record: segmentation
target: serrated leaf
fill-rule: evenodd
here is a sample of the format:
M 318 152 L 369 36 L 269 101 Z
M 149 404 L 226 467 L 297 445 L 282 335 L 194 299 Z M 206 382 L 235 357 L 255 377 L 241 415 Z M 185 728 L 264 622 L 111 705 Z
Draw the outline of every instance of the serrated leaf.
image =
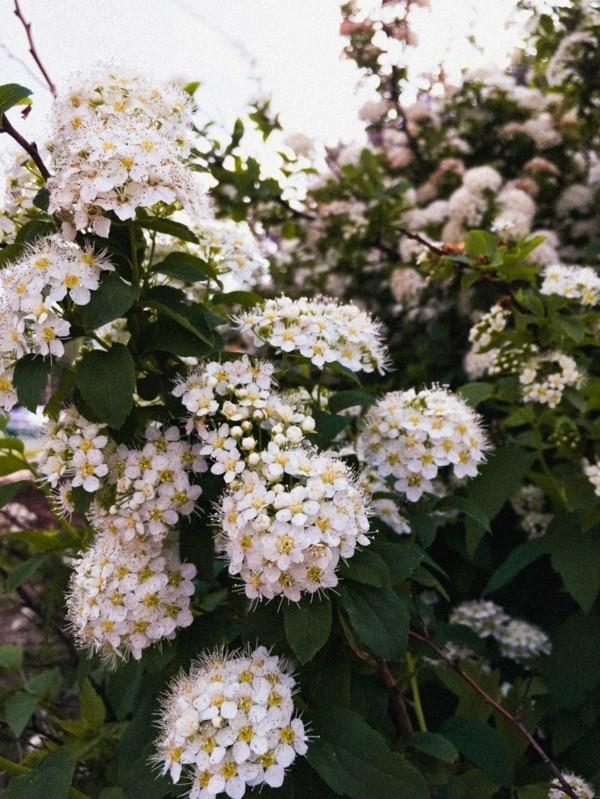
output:
M 74 773 L 76 761 L 75 749 L 68 746 L 64 746 L 51 752 L 28 774 L 12 779 L 5 793 L 5 799 L 34 799 L 34 797 L 43 797 L 43 799 L 67 799 Z
M 345 584 L 338 588 L 340 605 L 347 615 L 353 630 L 361 642 L 376 655 L 391 660 L 400 658 L 406 650 L 408 634 L 409 614 L 406 601 L 390 588 L 377 589 L 366 586 Z
M 88 330 L 94 330 L 110 322 L 123 316 L 133 305 L 137 297 L 137 292 L 135 288 L 126 282 L 115 272 L 110 272 L 104 277 L 99 286 L 92 294 L 89 303 L 82 308 L 82 316 L 84 327 Z
M 135 388 L 135 370 L 133 360 L 127 347 L 122 344 L 114 344 L 106 351 L 92 351 L 85 354 L 80 362 L 77 375 L 77 383 L 83 399 L 100 421 L 116 429 L 121 427 L 133 406 L 133 395 Z
M 104 703 L 89 679 L 85 678 L 81 685 L 79 694 L 80 706 L 80 716 L 83 721 L 87 722 L 91 729 L 96 729 L 101 728 L 105 720 L 106 714 Z
M 319 600 L 306 597 L 299 602 L 287 604 L 284 608 L 284 624 L 288 643 L 301 664 L 309 662 L 314 656 L 326 643 L 330 633 L 332 621 L 331 603 L 328 597 Z
M 39 356 L 25 355 L 16 362 L 13 377 L 13 383 L 16 389 L 19 402 L 34 413 L 41 403 L 51 369 L 51 360 Z

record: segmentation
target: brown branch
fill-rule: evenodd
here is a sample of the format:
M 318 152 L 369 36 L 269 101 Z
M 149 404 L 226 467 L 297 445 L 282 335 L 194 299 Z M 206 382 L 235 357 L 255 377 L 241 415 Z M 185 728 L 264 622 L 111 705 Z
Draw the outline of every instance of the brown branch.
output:
M 412 724 L 404 699 L 402 692 L 396 680 L 393 676 L 386 661 L 382 659 L 377 668 L 389 693 L 392 707 L 392 717 L 398 734 L 405 736 L 412 735 L 414 730 Z
M 435 254 L 439 256 L 444 256 L 449 254 L 445 248 L 434 244 L 419 234 L 410 231 L 402 227 L 397 229 L 400 235 L 418 242 Z
M 0 133 L 6 133 L 10 136 L 28 153 L 40 172 L 44 180 L 48 181 L 50 174 L 42 160 L 35 142 L 28 142 L 12 125 L 4 113 L 0 118 Z
M 18 0 L 14 0 L 14 13 L 21 23 L 25 30 L 29 46 L 29 51 L 44 78 L 53 97 L 56 97 L 57 94 L 55 85 L 50 78 L 38 54 L 34 44 L 31 29 L 31 23 L 27 22 L 21 11 Z
M 513 725 L 526 740 L 542 760 L 559 783 L 564 793 L 573 799 L 578 799 L 574 789 L 570 787 L 560 770 L 527 729 L 519 717 L 514 715 L 495 700 L 471 677 L 461 668 L 459 664 L 454 662 L 435 644 L 426 636 L 411 630 L 408 636 L 424 644 L 434 651 L 439 658 L 454 671 L 489 705 L 500 715 Z

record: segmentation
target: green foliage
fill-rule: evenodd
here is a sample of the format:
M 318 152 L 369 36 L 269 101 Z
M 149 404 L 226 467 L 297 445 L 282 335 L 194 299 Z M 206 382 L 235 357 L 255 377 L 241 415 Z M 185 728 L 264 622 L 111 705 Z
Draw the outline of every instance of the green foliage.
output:
M 79 365 L 77 376 L 77 384 L 83 400 L 90 409 L 95 419 L 117 429 L 121 428 L 133 406 L 133 394 L 136 382 L 135 367 L 130 351 L 123 344 L 114 344 L 105 351 L 92 351 L 85 354 Z

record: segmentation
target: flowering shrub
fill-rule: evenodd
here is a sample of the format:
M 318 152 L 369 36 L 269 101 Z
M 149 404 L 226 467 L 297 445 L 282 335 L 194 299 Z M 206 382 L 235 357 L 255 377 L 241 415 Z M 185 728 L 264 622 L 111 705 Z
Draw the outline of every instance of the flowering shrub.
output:
M 415 43 L 410 17 L 428 3 L 381 1 L 368 14 L 352 1 L 342 6 L 346 52 L 377 85 L 378 97 L 361 109 L 368 141 L 330 149 L 318 175 L 314 145 L 303 136 L 288 137 L 279 179 L 264 177 L 256 160 L 240 152 L 243 121 L 224 145 L 196 124 L 195 85 L 161 84 L 102 65 L 55 94 L 50 139 L 43 151 L 23 138 L 10 121 L 31 92 L 13 83 L 0 87 L 1 131 L 20 144 L 0 217 L 0 405 L 44 409 L 45 431 L 34 454 L 12 435 L 0 439 L 0 494 L 7 522 L 0 550 L 8 618 L 19 608 L 33 630 L 31 642 L 10 636 L 0 647 L 3 720 L 0 761 L 7 798 L 146 799 L 268 795 L 394 799 L 592 799 L 600 776 L 598 736 L 600 544 L 599 305 L 597 191 L 598 21 L 591 3 L 562 4 L 539 16 L 528 46 L 508 74 L 467 74 L 458 88 L 433 75 L 411 105 L 402 96 L 410 78 L 401 55 Z M 47 504 L 38 518 L 15 502 L 31 481 Z M 255 106 L 249 119 L 269 139 L 276 127 L 266 105 Z

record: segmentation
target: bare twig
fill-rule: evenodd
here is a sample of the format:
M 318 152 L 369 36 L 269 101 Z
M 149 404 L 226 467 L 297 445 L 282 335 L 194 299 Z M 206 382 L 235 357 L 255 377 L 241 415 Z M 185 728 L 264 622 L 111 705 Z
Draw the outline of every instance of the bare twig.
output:
M 452 661 L 430 638 L 415 631 L 411 630 L 409 634 L 411 638 L 424 644 L 434 651 L 441 660 L 454 671 L 489 705 L 500 715 L 513 725 L 526 740 L 546 765 L 554 777 L 559 783 L 564 793 L 572 799 L 578 799 L 574 789 L 570 787 L 560 770 L 545 751 L 526 728 L 521 719 L 514 715 L 495 700 L 471 677 L 461 668 L 459 664 Z
M 412 735 L 414 731 L 401 689 L 396 680 L 393 676 L 386 661 L 384 660 L 378 663 L 377 669 L 389 693 L 392 707 L 392 715 L 395 727 L 398 733 L 404 736 Z
M 447 250 L 444 247 L 436 245 L 417 233 L 412 232 L 402 227 L 397 229 L 400 235 L 410 239 L 416 241 L 428 249 L 433 253 L 439 256 L 444 256 L 449 254 Z
M 21 148 L 27 152 L 37 167 L 44 180 L 48 180 L 50 174 L 42 160 L 35 142 L 29 142 L 12 126 L 5 113 L 0 118 L 0 133 L 6 133 L 18 143 Z
M 21 23 L 26 33 L 29 46 L 29 51 L 37 66 L 44 78 L 53 97 L 56 97 L 56 88 L 49 76 L 38 54 L 34 44 L 31 29 L 31 23 L 26 21 L 20 8 L 18 0 L 14 0 L 14 13 Z

